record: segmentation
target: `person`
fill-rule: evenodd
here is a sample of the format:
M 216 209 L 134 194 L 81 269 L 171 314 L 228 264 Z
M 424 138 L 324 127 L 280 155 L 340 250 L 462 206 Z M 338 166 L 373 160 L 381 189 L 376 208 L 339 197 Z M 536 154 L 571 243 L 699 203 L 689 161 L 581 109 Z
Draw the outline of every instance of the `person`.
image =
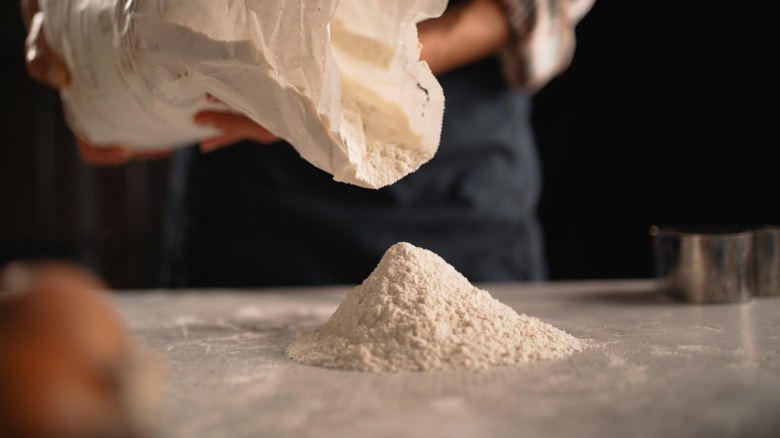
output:
M 473 282 L 506 281 L 541 281 L 547 278 L 543 231 L 536 215 L 542 174 L 531 123 L 532 95 L 569 67 L 575 50 L 575 25 L 592 8 L 593 0 L 451 0 L 442 16 L 418 24 L 422 60 L 426 61 L 444 89 L 446 104 L 440 145 L 435 157 L 415 172 L 386 188 L 371 190 L 333 181 L 331 176 L 301 159 L 293 148 L 247 118 L 233 114 L 209 111 L 196 114 L 196 122 L 217 127 L 225 134 L 176 151 L 171 156 L 169 204 L 165 227 L 163 287 L 255 287 L 360 283 L 392 244 L 403 241 L 434 251 Z M 70 72 L 46 47 L 36 0 L 22 0 L 24 17 L 29 29 L 26 48 L 29 75 L 54 87 L 67 87 Z M 97 165 L 120 165 L 132 160 L 158 158 L 157 154 L 138 154 L 120 146 L 96 147 L 83 138 L 76 139 L 83 161 Z

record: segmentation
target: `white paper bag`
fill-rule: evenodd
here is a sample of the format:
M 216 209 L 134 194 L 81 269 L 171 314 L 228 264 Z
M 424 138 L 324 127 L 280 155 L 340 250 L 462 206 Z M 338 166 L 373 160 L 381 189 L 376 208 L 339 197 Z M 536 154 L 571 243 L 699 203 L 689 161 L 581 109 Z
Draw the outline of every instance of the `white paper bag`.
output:
M 240 112 L 292 144 L 305 160 L 334 176 L 336 180 L 374 189 L 396 182 L 432 158 L 439 144 L 444 104 L 443 90 L 425 63 L 420 61 L 416 23 L 443 13 L 447 0 L 41 0 L 41 8 L 46 16 L 46 34 L 52 49 L 63 56 L 73 73 L 73 84 L 61 93 L 70 127 L 96 144 L 119 144 L 138 149 L 178 148 L 218 134 L 213 130 L 195 125 L 192 117 L 200 110 L 213 107 Z M 207 92 L 219 99 L 226 107 L 207 101 Z

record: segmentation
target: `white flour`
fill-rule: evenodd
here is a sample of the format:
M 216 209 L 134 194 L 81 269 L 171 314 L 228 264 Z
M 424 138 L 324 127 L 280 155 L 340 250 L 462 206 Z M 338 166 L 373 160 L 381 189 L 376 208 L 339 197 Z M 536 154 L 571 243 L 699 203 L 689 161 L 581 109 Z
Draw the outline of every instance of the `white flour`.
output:
M 355 175 L 361 180 L 374 187 L 384 187 L 399 179 L 399 175 L 408 175 L 431 158 L 432 152 L 421 147 L 422 139 L 411 127 L 407 116 L 400 107 L 387 101 L 357 81 L 345 76 L 342 86 L 342 115 L 344 123 L 342 127 L 345 137 L 351 139 L 350 145 L 353 149 L 352 153 L 357 158 Z
M 391 247 L 368 278 L 349 293 L 327 323 L 319 329 L 303 333 L 287 348 L 287 355 L 292 359 L 305 364 L 349 370 L 379 372 L 422 371 L 452 369 L 480 369 L 495 365 L 508 365 L 563 358 L 583 349 L 582 341 L 536 318 L 521 314 L 495 299 L 489 293 L 474 286 L 461 274 L 433 252 L 402 242 Z

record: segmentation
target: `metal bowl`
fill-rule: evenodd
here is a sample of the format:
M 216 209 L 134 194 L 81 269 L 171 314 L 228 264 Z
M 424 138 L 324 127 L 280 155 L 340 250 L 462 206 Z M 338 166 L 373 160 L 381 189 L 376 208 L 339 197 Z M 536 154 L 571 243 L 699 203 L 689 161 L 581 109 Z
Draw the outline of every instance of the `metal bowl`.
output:
M 731 303 L 748 301 L 754 296 L 753 243 L 754 234 L 750 229 L 740 228 L 708 227 L 664 227 L 652 226 L 650 232 L 653 239 L 655 260 L 656 276 L 659 281 L 659 288 L 668 295 L 692 303 Z
M 755 279 L 755 294 L 763 296 L 780 295 L 780 226 L 765 225 L 757 228 L 753 230 L 753 251 Z

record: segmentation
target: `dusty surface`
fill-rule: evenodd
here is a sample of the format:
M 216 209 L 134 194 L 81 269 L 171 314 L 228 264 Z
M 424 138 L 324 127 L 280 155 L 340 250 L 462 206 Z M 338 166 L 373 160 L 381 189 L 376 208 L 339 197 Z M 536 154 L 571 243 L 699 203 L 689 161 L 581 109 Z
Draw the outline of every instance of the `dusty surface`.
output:
M 478 285 L 518 311 L 533 315 L 595 345 L 565 360 L 499 368 L 478 372 L 442 372 L 383 374 L 338 371 L 302 365 L 289 360 L 283 351 L 299 331 L 319 326 L 327 320 L 350 288 L 245 291 L 129 292 L 114 297 L 133 334 L 167 365 L 164 404 L 160 419 L 161 434 L 169 438 L 200 436 L 249 437 L 261 436 L 394 437 L 553 436 L 582 437 L 620 436 L 625 437 L 771 437 L 780 435 L 780 297 L 761 297 L 744 304 L 694 305 L 675 302 L 656 293 L 650 280 L 551 283 L 542 285 L 498 284 Z

